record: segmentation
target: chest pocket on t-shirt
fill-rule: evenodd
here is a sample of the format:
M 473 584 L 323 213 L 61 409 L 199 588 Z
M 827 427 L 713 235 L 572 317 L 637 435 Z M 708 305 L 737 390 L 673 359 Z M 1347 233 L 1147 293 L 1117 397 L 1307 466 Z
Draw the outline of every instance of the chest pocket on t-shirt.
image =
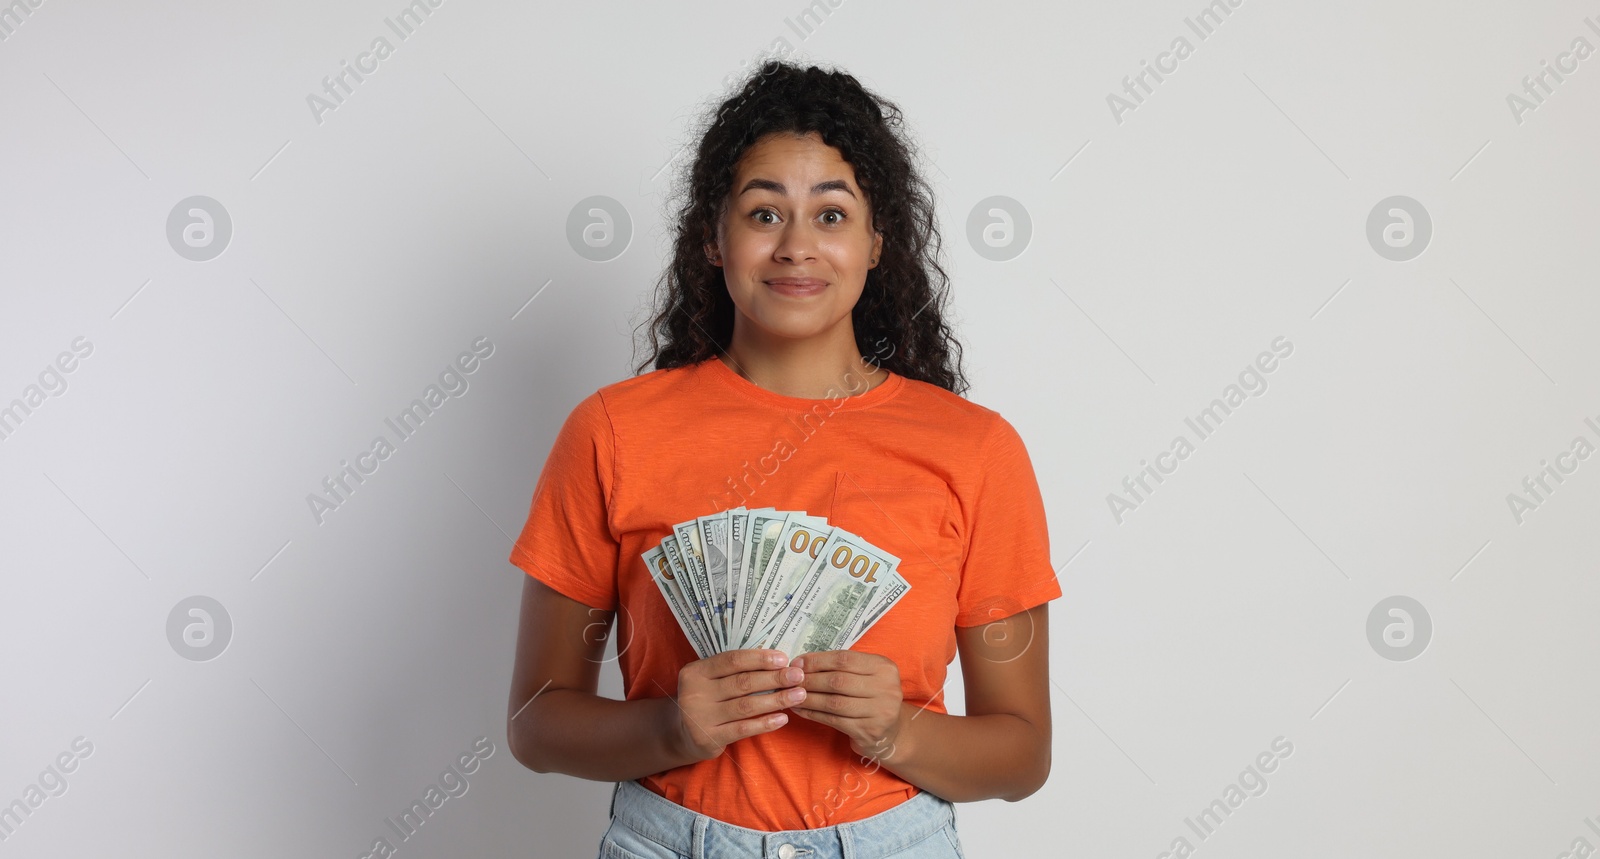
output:
M 953 590 L 959 579 L 961 540 L 949 515 L 951 499 L 948 486 L 935 478 L 890 479 L 858 472 L 838 471 L 829 523 L 855 533 L 901 559 L 900 570 L 916 585 L 918 579 L 934 576 Z

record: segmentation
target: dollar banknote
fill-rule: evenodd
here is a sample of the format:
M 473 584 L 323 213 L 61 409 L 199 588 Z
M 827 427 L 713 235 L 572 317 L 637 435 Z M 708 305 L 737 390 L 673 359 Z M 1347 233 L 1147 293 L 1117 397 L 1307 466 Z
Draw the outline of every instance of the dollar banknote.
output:
M 646 551 L 642 556 L 655 583 L 665 599 L 670 609 L 700 658 L 705 658 L 716 653 L 706 639 L 697 612 L 692 611 L 678 583 L 676 574 L 664 548 L 658 545 Z
M 879 587 L 889 582 L 889 575 L 900 561 L 844 529 L 834 527 L 819 550 L 817 562 L 807 569 L 767 646 L 790 653 L 837 649 L 843 645 Z
M 808 652 L 849 648 L 907 594 L 912 586 L 898 571 L 900 559 L 857 535 L 806 512 L 742 507 L 696 517 L 672 526 L 667 536 L 641 555 L 654 583 L 700 659 L 731 649 L 774 648 L 792 657 Z
M 679 557 L 686 570 L 686 581 L 693 594 L 697 606 L 707 621 L 707 630 L 719 650 L 727 649 L 711 620 L 715 612 L 709 576 L 705 563 L 698 520 L 690 520 L 674 526 L 673 538 L 679 547 Z
M 756 593 L 777 549 L 788 515 L 788 511 L 778 511 L 767 509 L 749 511 L 748 540 L 746 546 L 746 556 L 741 566 L 740 596 L 735 610 L 734 627 L 742 636 L 746 627 L 746 616 L 754 612 Z
M 709 589 L 713 622 L 718 639 L 725 642 L 731 640 L 725 618 L 729 603 L 728 575 L 729 569 L 729 511 L 700 517 L 696 520 Z

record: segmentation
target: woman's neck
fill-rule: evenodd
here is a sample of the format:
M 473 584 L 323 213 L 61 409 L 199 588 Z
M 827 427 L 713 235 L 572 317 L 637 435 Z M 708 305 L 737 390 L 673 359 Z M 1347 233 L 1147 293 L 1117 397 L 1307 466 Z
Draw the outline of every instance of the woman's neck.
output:
M 761 388 L 786 396 L 809 399 L 824 399 L 861 394 L 888 379 L 888 371 L 864 361 L 857 352 L 853 329 L 841 325 L 837 335 L 795 340 L 744 336 L 737 323 L 732 341 L 726 353 L 718 358 L 736 372 Z

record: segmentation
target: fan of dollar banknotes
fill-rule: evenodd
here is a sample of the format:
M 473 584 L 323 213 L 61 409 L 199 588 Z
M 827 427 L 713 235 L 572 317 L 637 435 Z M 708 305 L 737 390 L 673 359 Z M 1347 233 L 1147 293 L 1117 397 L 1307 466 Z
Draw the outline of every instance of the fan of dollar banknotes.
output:
M 849 648 L 911 589 L 909 582 L 896 571 L 900 560 L 857 535 L 802 511 L 780 511 L 772 508 L 750 509 L 740 507 L 678 523 L 661 543 L 640 555 L 700 659 L 731 649 L 766 648 L 781 650 L 792 659 L 801 653 Z

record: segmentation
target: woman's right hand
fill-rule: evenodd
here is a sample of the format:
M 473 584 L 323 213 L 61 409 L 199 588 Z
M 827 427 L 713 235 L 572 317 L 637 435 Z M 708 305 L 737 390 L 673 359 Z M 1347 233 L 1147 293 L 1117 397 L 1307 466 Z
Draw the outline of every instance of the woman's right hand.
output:
M 788 716 L 780 711 L 804 701 L 805 689 L 798 686 L 803 679 L 802 669 L 787 667 L 788 657 L 780 650 L 748 648 L 727 651 L 686 664 L 679 672 L 676 715 L 678 738 L 685 753 L 697 761 L 715 758 L 730 744 L 739 739 L 775 730 L 787 722 Z M 781 690 L 768 694 L 753 694 L 767 690 Z

